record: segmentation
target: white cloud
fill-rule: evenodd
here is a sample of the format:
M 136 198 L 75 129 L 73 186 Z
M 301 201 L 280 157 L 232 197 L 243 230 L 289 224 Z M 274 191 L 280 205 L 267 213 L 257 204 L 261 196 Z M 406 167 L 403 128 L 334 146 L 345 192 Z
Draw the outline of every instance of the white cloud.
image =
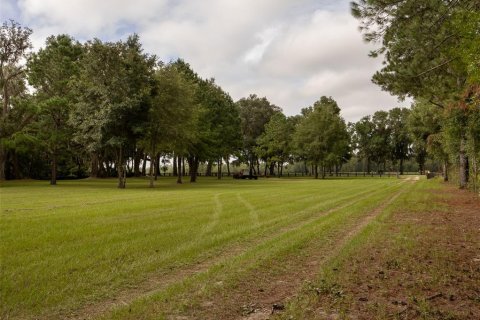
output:
M 19 0 L 17 5 L 20 10 L 21 23 L 34 29 L 33 41 L 36 47 L 42 45 L 46 37 L 51 34 L 67 33 L 82 41 L 96 37 L 106 40 L 115 40 L 135 31 L 139 34 L 147 52 L 153 53 L 167 61 L 182 56 L 202 77 L 215 77 L 217 81 L 235 100 L 252 93 L 267 97 L 290 115 L 298 113 L 302 107 L 310 105 L 322 95 L 331 96 L 338 101 L 346 120 L 354 120 L 377 110 L 397 106 L 396 99 L 383 92 L 370 81 L 371 76 L 380 66 L 379 61 L 368 58 L 367 54 L 371 47 L 362 42 L 357 21 L 350 16 L 347 0 L 338 1 L 328 0 L 208 0 L 198 1 L 176 0 L 100 0 Z
M 30 21 L 43 26 L 55 26 L 59 28 L 59 32 L 66 32 L 82 37 L 94 34 L 114 35 L 125 23 L 135 25 L 142 21 L 148 21 L 158 16 L 158 11 L 162 12 L 166 6 L 166 1 L 152 0 L 133 1 L 129 0 L 106 0 L 102 1 L 92 0 L 71 0 L 67 1 L 55 0 L 19 0 L 18 4 L 26 21 Z
M 265 52 L 269 46 L 278 34 L 280 29 L 272 27 L 265 30 L 257 34 L 255 37 L 259 39 L 259 43 L 252 48 L 245 54 L 244 61 L 247 63 L 259 63 L 262 58 Z

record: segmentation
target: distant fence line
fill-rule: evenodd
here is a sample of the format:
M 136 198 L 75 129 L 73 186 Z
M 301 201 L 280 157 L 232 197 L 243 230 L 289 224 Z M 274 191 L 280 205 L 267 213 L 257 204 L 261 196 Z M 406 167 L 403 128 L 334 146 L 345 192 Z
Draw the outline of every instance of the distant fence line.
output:
M 365 172 L 340 172 L 336 173 L 328 173 L 324 176 L 329 177 L 392 177 L 397 176 L 397 172 L 369 172 L 371 173 Z M 268 175 L 265 177 L 311 177 L 315 175 L 311 173 L 299 172 L 288 172 L 283 174 L 278 175 L 278 174 Z M 419 175 L 419 172 L 404 172 L 403 175 Z M 161 176 L 174 176 L 172 172 L 167 172 L 160 175 Z M 209 176 L 214 177 L 218 177 L 218 172 L 212 172 Z M 228 173 L 222 171 L 221 176 L 224 177 L 228 177 Z M 197 173 L 197 176 L 207 176 L 205 173 Z M 190 176 L 189 172 L 185 172 L 184 176 Z M 234 172 L 231 172 L 230 176 L 232 176 Z M 261 178 L 266 176 L 260 175 Z

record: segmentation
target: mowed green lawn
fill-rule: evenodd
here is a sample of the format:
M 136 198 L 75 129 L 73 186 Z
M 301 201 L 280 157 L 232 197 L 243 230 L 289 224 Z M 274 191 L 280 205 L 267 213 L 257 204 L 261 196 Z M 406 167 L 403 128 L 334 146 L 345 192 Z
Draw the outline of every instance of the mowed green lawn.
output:
M 119 295 L 125 297 L 131 292 L 128 304 L 134 304 L 143 297 L 141 292 L 155 289 L 150 280 L 155 277 L 160 284 L 163 276 L 173 284 L 187 279 L 197 266 L 197 281 L 209 281 L 208 269 L 229 263 L 229 268 L 221 271 L 233 280 L 238 268 L 256 264 L 261 256 L 265 258 L 298 249 L 298 244 L 321 236 L 321 230 L 339 230 L 353 227 L 356 221 L 400 190 L 410 188 L 411 184 L 395 178 L 335 179 L 320 180 L 308 179 L 264 179 L 253 181 L 202 178 L 195 184 L 176 185 L 172 178 L 160 178 L 155 189 L 149 189 L 145 179 L 129 179 L 125 190 L 116 189 L 114 179 L 99 180 L 59 181 L 58 186 L 50 186 L 46 181 L 20 181 L 4 182 L 0 188 L 1 202 L 0 238 L 1 254 L 1 318 L 49 319 L 54 318 L 82 317 L 82 312 L 109 317 L 110 310 L 101 306 Z M 142 299 L 138 319 L 148 312 L 149 300 Z M 170 290 L 162 295 L 177 295 L 188 288 L 184 285 Z M 110 313 L 114 317 L 123 318 L 121 311 Z

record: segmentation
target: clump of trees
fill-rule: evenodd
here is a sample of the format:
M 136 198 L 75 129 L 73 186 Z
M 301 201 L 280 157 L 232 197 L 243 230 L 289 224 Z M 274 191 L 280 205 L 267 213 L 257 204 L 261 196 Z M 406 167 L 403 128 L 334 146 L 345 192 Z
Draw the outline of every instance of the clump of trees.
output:
M 405 160 L 417 155 L 417 150 L 413 148 L 412 136 L 409 132 L 408 125 L 408 118 L 410 114 L 410 110 L 406 108 L 395 108 L 388 111 L 377 111 L 371 116 L 365 116 L 352 125 L 352 139 L 354 147 L 357 151 L 357 156 L 360 160 L 364 160 L 366 164 L 365 172 L 370 172 L 372 161 L 381 171 L 387 171 L 387 163 L 394 165 L 398 165 L 397 170 L 402 175 L 404 171 L 403 164 Z M 419 171 L 423 173 L 425 158 L 418 159 Z
M 46 41 L 45 47 L 35 52 L 27 52 L 32 47 L 29 38 L 31 30 L 13 21 L 2 24 L 0 38 L 1 77 L 3 110 L 1 119 L 0 156 L 0 179 L 29 177 L 40 178 L 49 177 L 52 185 L 56 184 L 58 176 L 81 177 L 87 176 L 102 177 L 117 175 L 119 188 L 125 188 L 127 172 L 140 175 L 140 163 L 144 166 L 142 172 L 146 174 L 145 164 L 150 161 L 150 186 L 154 186 L 154 179 L 159 175 L 161 155 L 175 158 L 176 170 L 181 172 L 186 159 L 190 167 L 191 181 L 196 179 L 196 168 L 199 162 L 213 160 L 220 164 L 240 148 L 240 119 L 238 109 L 229 95 L 211 79 L 202 79 L 182 59 L 165 64 L 152 55 L 144 53 L 138 35 L 131 35 L 126 41 L 106 42 L 95 39 L 82 44 L 67 35 L 50 36 Z M 27 90 L 27 83 L 31 86 L 32 90 Z M 180 174 L 178 183 L 183 182 Z
M 293 139 L 295 143 L 296 153 L 302 158 L 312 163 L 315 178 L 319 177 L 319 166 L 324 179 L 327 167 L 338 166 L 346 162 L 350 148 L 350 139 L 345 121 L 340 116 L 340 109 L 334 99 L 323 96 L 311 107 L 302 110 L 302 116 L 299 120 Z

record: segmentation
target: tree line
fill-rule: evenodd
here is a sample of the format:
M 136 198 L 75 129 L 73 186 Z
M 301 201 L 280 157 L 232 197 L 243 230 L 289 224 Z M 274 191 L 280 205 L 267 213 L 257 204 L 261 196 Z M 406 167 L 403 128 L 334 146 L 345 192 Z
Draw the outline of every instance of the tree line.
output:
M 124 41 L 106 42 L 96 39 L 81 43 L 68 35 L 49 36 L 41 49 L 32 52 L 30 36 L 33 31 L 9 20 L 2 25 L 0 37 L 1 87 L 2 111 L 0 125 L 0 179 L 49 178 L 51 184 L 56 184 L 57 177 L 118 177 L 118 188 L 125 188 L 127 176 L 148 176 L 151 188 L 162 167 L 162 159 L 169 158 L 178 183 L 182 183 L 183 175 L 187 166 L 191 182 L 196 182 L 199 164 L 206 164 L 207 176 L 215 165 L 219 179 L 224 162 L 230 175 L 230 162 L 246 164 L 250 175 L 281 175 L 285 164 L 299 163 L 316 178 L 325 178 L 327 172 L 341 170 L 343 164 L 355 158 L 366 163 L 365 171 L 370 172 L 372 163 L 381 172 L 394 168 L 402 175 L 404 161 L 414 158 L 423 173 L 427 157 L 444 164 L 446 178 L 448 168 L 458 163 L 454 157 L 455 145 L 446 143 L 466 128 L 458 126 L 428 100 L 418 98 L 412 108 L 395 108 L 389 111 L 379 111 L 354 123 L 346 123 L 340 114 L 340 107 L 332 97 L 323 96 L 311 106 L 302 109 L 300 114 L 288 117 L 266 98 L 252 94 L 235 102 L 214 80 L 201 78 L 187 62 L 180 59 L 166 63 L 143 50 L 139 37 L 134 34 Z M 465 153 L 472 165 L 469 172 L 476 176 L 479 134 L 478 119 L 471 115 L 467 121 L 472 129 L 465 137 Z M 478 107 L 478 91 L 468 97 Z M 369 19 L 362 16 L 362 7 L 353 5 L 359 18 Z M 477 142 L 472 145 L 472 136 Z

